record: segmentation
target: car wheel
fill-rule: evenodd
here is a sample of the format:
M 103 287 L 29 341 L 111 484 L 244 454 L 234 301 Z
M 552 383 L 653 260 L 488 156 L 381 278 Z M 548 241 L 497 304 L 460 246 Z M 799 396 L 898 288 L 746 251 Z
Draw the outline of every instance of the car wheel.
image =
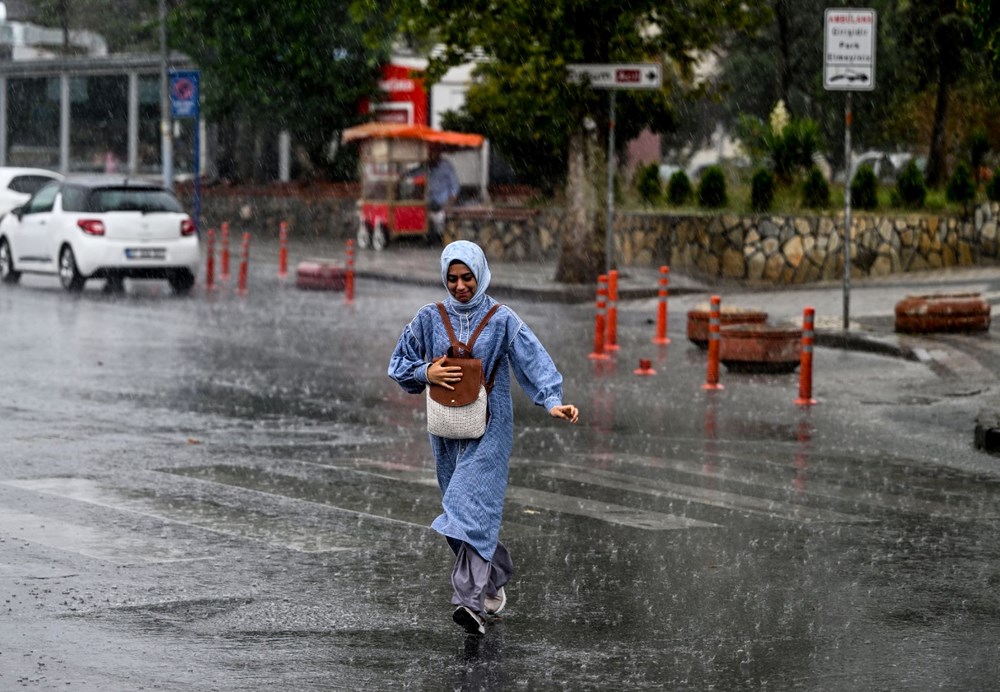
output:
M 384 250 L 388 243 L 388 238 L 384 227 L 382 223 L 378 221 L 372 231 L 371 238 L 371 244 L 373 249 L 377 251 Z
M 368 249 L 371 245 L 371 233 L 366 223 L 360 222 L 357 234 L 357 245 L 359 249 Z
M 16 283 L 20 277 L 20 272 L 16 271 L 14 267 L 13 259 L 9 244 L 6 239 L 0 239 L 0 282 L 11 284 Z
M 80 273 L 77 267 L 74 254 L 70 246 L 66 245 L 61 249 L 59 257 L 59 276 L 62 287 L 69 292 L 79 292 L 83 289 L 86 279 Z
M 180 295 L 185 295 L 189 293 L 195 282 L 195 277 L 191 271 L 185 269 L 176 271 L 167 279 L 175 294 Z

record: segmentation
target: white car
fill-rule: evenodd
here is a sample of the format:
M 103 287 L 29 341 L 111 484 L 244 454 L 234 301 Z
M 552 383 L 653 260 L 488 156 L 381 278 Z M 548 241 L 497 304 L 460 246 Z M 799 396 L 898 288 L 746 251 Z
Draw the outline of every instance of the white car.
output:
M 49 182 L 63 180 L 63 175 L 46 169 L 15 167 L 0 167 L 0 213 L 4 213 L 16 207 L 23 205 L 36 191 Z
M 109 288 L 121 290 L 125 278 L 166 279 L 176 293 L 186 293 L 192 288 L 199 264 L 199 241 L 194 222 L 171 192 L 157 185 L 116 176 L 96 176 L 85 178 L 70 178 L 44 186 L 23 205 L 4 215 L 0 222 L 0 282 L 16 283 L 23 272 L 56 274 L 65 290 L 79 292 L 89 278 L 107 278 Z

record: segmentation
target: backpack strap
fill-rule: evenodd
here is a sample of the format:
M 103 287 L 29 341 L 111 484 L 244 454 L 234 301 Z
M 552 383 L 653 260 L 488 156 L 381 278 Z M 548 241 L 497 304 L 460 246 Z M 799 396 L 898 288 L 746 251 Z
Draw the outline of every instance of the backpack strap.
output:
M 473 346 L 486 325 L 496 312 L 502 306 L 498 302 L 489 310 L 472 334 L 468 344 L 464 344 L 457 339 L 443 303 L 439 302 L 436 304 L 455 352 L 466 351 L 471 356 Z M 485 385 L 488 394 L 492 389 L 497 368 L 494 369 Z
M 436 304 L 452 345 L 452 347 L 456 352 L 465 345 L 458 341 L 444 306 L 443 302 L 437 302 Z
M 470 355 L 475 342 L 489 321 L 499 308 L 500 304 L 496 303 L 486 314 L 473 333 L 467 344 Z
M 489 310 L 472 334 L 470 339 L 466 344 L 458 341 L 443 303 L 439 302 L 436 304 L 447 332 L 453 348 L 455 352 L 464 351 L 471 355 L 474 344 L 486 325 L 501 305 L 497 303 Z

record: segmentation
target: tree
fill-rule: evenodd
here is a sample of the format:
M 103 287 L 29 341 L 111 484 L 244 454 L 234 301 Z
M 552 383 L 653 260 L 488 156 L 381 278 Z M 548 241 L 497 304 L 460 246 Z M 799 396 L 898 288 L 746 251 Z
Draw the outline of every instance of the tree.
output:
M 565 176 L 569 226 L 563 238 L 556 279 L 576 283 L 590 282 L 603 264 L 605 216 L 601 198 L 601 174 L 608 152 L 604 151 L 608 123 L 607 94 L 567 80 L 566 64 L 660 61 L 666 65 L 667 86 L 662 93 L 621 95 L 615 137 L 623 142 L 646 125 L 664 132 L 677 122 L 672 107 L 670 85 L 690 78 L 699 53 L 720 45 L 732 30 L 745 30 L 759 18 L 761 0 L 692 0 L 683 4 L 644 0 L 627 3 L 608 3 L 601 0 L 511 0 L 502 4 L 485 0 L 355 0 L 356 12 L 398 21 L 403 36 L 444 45 L 444 52 L 433 57 L 427 75 L 432 81 L 450 66 L 466 61 L 479 48 L 487 55 L 476 74 L 479 81 L 469 92 L 467 110 L 475 114 L 477 126 L 518 166 L 522 157 L 548 176 L 555 188 Z
M 820 127 L 821 141 L 835 143 L 843 140 L 844 108 L 844 93 L 825 90 L 822 85 L 824 10 L 832 4 L 822 0 L 774 0 L 769 16 L 756 31 L 734 34 L 714 88 L 724 97 L 726 125 L 733 127 L 748 116 L 764 121 L 778 100 L 784 102 L 792 118 L 813 120 Z M 897 142 L 885 127 L 887 112 L 886 104 L 892 100 L 897 80 L 892 76 L 900 68 L 894 33 L 899 25 L 895 0 L 871 0 L 863 5 L 875 9 L 878 17 L 877 91 L 854 93 L 852 99 L 852 136 L 856 146 L 894 146 Z M 835 163 L 843 164 L 843 148 L 834 146 L 825 152 Z
M 304 167 L 329 163 L 328 175 L 349 176 L 355 172 L 337 163 L 351 160 L 340 151 L 334 162 L 328 162 L 325 153 L 344 128 L 359 122 L 358 101 L 377 92 L 378 68 L 388 54 L 386 42 L 373 47 L 363 41 L 367 23 L 351 18 L 348 0 L 274 0 L 266 3 L 253 0 L 186 0 L 171 11 L 169 22 L 171 46 L 191 56 L 203 71 L 206 116 L 221 121 L 236 118 L 264 131 L 286 129 L 301 146 L 298 158 Z
M 65 33 L 73 30 L 84 29 L 98 33 L 106 40 L 110 52 L 149 51 L 158 50 L 158 0 L 35 0 L 30 9 L 29 20 L 47 26 L 59 27 Z M 179 0 L 168 0 L 169 4 L 176 4 Z

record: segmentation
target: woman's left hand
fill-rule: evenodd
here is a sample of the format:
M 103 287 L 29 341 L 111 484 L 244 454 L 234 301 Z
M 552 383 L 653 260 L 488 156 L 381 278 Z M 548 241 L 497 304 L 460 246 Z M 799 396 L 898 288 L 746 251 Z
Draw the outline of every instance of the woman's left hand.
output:
M 579 412 L 576 406 L 566 404 L 564 405 L 556 406 L 550 409 L 549 412 L 552 417 L 568 421 L 575 424 L 578 420 Z

